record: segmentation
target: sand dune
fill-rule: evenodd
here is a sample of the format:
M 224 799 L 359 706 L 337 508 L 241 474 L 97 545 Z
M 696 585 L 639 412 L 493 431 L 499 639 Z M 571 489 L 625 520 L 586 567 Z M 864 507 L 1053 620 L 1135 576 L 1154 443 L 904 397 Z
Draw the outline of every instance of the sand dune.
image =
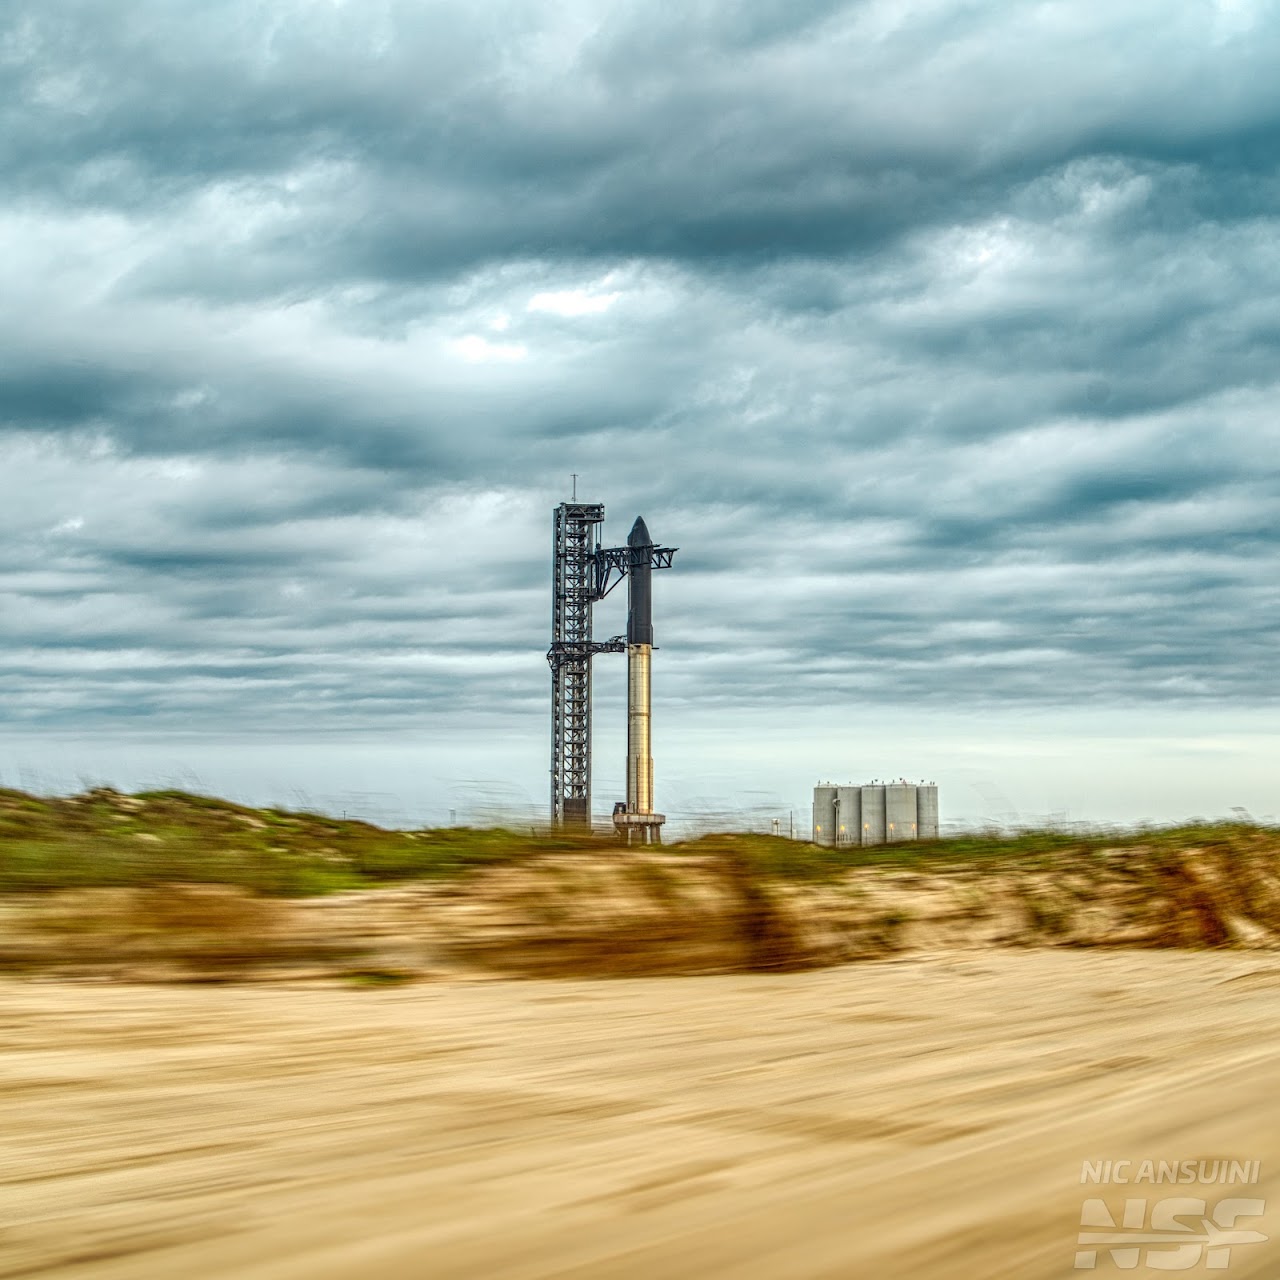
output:
M 1276 1198 L 1273 1216 L 1247 1222 L 1275 1240 L 1231 1249 L 1230 1276 L 1274 1275 L 1280 1256 L 1280 1195 L 1277 1191 L 1280 962 L 1242 953 L 1003 951 L 925 956 L 797 974 L 596 981 L 449 980 L 381 990 L 320 985 L 179 987 L 7 982 L 0 990 L 4 1035 L 1 1275 L 120 1280 L 191 1278 L 486 1277 L 1056 1277 L 1073 1273 L 1083 1199 L 1206 1193 L 1195 1188 L 1081 1187 L 1083 1160 L 1260 1159 L 1259 1185 L 1206 1191 Z

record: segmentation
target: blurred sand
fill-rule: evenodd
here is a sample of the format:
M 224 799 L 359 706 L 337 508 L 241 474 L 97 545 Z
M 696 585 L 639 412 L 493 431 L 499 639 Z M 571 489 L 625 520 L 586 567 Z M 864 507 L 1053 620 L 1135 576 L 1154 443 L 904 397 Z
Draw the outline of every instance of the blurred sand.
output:
M 384 989 L 332 986 L 129 986 L 5 981 L 0 987 L 4 1053 L 0 1089 L 0 1276 L 92 1277 L 97 1280 L 408 1278 L 825 1277 L 960 1278 L 1084 1276 L 1072 1268 L 1083 1197 L 1083 1159 L 1261 1159 L 1262 1183 L 1238 1192 L 1268 1198 L 1271 1213 L 1255 1226 L 1273 1241 L 1232 1250 L 1229 1277 L 1280 1274 L 1280 959 L 1239 953 L 999 951 L 921 956 L 808 973 L 593 981 L 448 980 Z M 1129 1188 L 1127 1195 L 1169 1195 L 1169 1188 Z M 1116 1272 L 1104 1254 L 1094 1275 Z

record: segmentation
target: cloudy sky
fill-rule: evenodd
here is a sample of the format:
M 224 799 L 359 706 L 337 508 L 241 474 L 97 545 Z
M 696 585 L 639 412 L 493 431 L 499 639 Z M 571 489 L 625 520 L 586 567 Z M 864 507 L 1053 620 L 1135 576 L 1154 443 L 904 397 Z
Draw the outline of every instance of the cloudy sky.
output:
M 51 788 L 168 783 L 413 821 L 546 809 L 551 508 L 570 492 L 607 504 L 610 542 L 642 512 L 657 540 L 680 547 L 675 569 L 656 578 L 655 751 L 659 805 L 679 820 L 728 811 L 807 815 L 813 782 L 907 775 L 939 781 L 944 819 L 1151 819 L 1278 811 L 1280 422 L 1280 6 L 1268 0 L 1125 0 L 1109 5 L 998 0 L 129 0 L 8 0 L 0 6 L 0 783 Z M 597 663 L 596 810 L 605 814 L 623 785 L 622 660 Z M 598 634 L 623 629 L 621 591 L 597 609 Z

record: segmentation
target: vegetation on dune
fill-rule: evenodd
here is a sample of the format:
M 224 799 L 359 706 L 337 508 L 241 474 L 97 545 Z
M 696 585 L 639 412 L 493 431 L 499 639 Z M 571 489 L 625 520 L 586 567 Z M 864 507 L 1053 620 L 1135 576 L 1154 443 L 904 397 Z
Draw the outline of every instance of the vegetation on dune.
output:
M 204 981 L 238 980 L 247 975 L 321 972 L 359 986 L 388 986 L 434 970 L 459 966 L 540 976 L 783 971 L 954 946 L 1175 947 L 1280 947 L 1280 830 L 1241 823 L 1127 831 L 979 833 L 932 842 L 838 850 L 760 834 L 714 834 L 660 848 L 623 848 L 611 837 L 462 828 L 398 831 L 312 813 L 252 808 L 172 790 L 126 795 L 102 788 L 75 797 L 51 799 L 0 790 L 0 973 L 60 972 Z
M 467 828 L 387 830 L 365 822 L 270 808 L 253 808 L 172 789 L 124 795 L 102 787 L 71 798 L 44 798 L 0 788 L 0 893 L 23 893 L 87 887 L 122 887 L 179 882 L 232 885 L 268 896 L 305 897 L 402 881 L 448 878 L 479 869 L 555 855 L 610 852 L 618 848 L 612 837 Z M 716 834 L 665 847 L 668 854 L 711 858 L 735 866 L 746 880 L 825 881 L 860 867 L 929 871 L 997 863 L 1034 867 L 1081 861 L 1106 851 L 1141 847 L 1145 862 L 1154 866 L 1190 847 L 1252 849 L 1275 834 L 1247 823 L 1227 823 L 1087 834 L 1048 830 L 974 833 L 933 842 L 874 847 L 828 848 L 768 835 Z
M 433 879 L 537 855 L 604 843 L 560 835 L 537 836 L 500 829 L 455 828 L 408 831 L 386 830 L 365 822 L 275 809 L 258 809 L 179 791 L 157 791 L 126 795 L 102 788 L 69 798 L 43 798 L 0 788 L 0 893 L 53 891 L 72 888 L 140 886 L 174 881 L 234 885 L 268 896 L 303 897 L 406 880 Z
M 1259 839 L 1272 842 L 1280 851 L 1280 833 L 1251 823 L 1225 822 L 1123 830 L 1097 829 L 1087 833 L 1050 829 L 975 832 L 933 841 L 865 847 L 855 846 L 827 847 L 776 836 L 749 834 L 713 834 L 669 847 L 671 852 L 738 858 L 755 875 L 768 879 L 808 881 L 832 880 L 856 868 L 876 867 L 892 870 L 928 872 L 1013 864 L 1026 868 L 1048 867 L 1127 849 L 1139 850 L 1155 864 L 1176 859 L 1188 848 L 1256 849 Z

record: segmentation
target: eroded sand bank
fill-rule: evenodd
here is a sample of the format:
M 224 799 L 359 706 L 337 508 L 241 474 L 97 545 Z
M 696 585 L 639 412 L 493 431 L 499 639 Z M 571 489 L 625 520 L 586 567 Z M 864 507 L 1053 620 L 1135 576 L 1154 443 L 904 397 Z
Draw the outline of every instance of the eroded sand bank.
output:
M 0 988 L 4 1052 L 0 1096 L 0 1275 L 127 1280 L 216 1277 L 270 1280 L 359 1278 L 708 1277 L 1059 1277 L 1073 1274 L 1083 1198 L 1100 1194 L 1117 1207 L 1128 1196 L 1241 1194 L 1266 1198 L 1271 1213 L 1246 1223 L 1274 1239 L 1231 1249 L 1228 1276 L 1274 1276 L 1280 1263 L 1280 1029 L 1280 961 L 1259 953 L 996 951 L 925 956 L 806 973 L 592 981 L 444 980 L 383 990 L 334 986 L 130 986 L 6 981 Z M 1261 1160 L 1261 1182 L 1245 1188 L 1081 1187 L 1083 1160 Z M 1105 1253 L 1093 1274 L 1119 1274 Z

